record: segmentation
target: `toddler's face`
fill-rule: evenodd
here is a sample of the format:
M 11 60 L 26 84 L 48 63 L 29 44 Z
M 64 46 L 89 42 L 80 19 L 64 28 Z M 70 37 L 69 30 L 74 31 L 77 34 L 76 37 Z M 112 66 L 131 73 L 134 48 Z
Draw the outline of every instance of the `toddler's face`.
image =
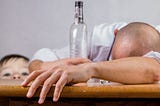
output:
M 10 59 L 8 62 L 2 65 L 0 73 L 0 79 L 23 79 L 23 80 L 27 77 L 29 73 L 28 66 L 28 62 L 27 62 L 22 59 L 15 59 L 17 60 L 13 59 Z

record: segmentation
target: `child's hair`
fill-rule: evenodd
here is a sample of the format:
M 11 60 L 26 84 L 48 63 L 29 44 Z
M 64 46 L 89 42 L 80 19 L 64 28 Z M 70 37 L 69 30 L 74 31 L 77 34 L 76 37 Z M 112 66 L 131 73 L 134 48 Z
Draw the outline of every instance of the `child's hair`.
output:
M 26 57 L 22 55 L 18 54 L 11 54 L 7 55 L 1 58 L 0 61 L 0 67 L 4 64 L 8 62 L 9 60 L 13 59 L 17 60 L 18 59 L 24 59 L 24 61 L 29 62 L 29 58 Z

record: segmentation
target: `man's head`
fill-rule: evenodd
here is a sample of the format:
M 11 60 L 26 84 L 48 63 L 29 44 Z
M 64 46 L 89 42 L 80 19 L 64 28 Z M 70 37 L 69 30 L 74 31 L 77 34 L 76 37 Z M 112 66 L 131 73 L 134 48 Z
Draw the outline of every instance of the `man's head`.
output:
M 126 57 L 137 56 L 142 56 L 148 52 L 152 50 L 155 51 L 160 51 L 160 33 L 153 27 L 148 24 L 140 22 L 135 22 L 131 23 L 119 30 L 116 34 L 115 41 L 113 45 L 112 52 L 112 58 L 115 59 Z
M 26 57 L 21 55 L 15 54 L 10 54 L 12 55 L 7 55 L 3 57 L 0 61 L 0 79 L 25 79 L 26 77 L 26 75 L 27 77 L 29 73 L 28 69 L 29 59 Z

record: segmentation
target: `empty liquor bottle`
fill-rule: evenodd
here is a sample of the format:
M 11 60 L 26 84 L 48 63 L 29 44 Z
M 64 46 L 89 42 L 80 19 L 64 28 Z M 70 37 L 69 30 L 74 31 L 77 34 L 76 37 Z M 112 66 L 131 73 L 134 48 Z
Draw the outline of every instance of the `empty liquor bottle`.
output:
M 83 2 L 81 1 L 75 1 L 75 9 L 74 22 L 71 26 L 70 31 L 70 56 L 71 58 L 78 57 L 87 58 L 88 52 L 88 45 L 87 40 L 88 42 L 87 31 L 87 27 L 83 20 Z

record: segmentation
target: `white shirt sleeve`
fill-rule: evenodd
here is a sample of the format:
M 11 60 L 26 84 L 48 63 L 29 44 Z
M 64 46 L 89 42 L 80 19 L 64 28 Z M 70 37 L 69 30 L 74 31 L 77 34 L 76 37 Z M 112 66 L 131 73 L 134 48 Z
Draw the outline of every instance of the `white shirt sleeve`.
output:
M 61 49 L 56 49 L 52 50 L 48 48 L 43 48 L 37 51 L 33 56 L 31 60 L 31 61 L 34 60 L 39 59 L 37 60 L 48 61 L 54 61 L 60 59 L 69 57 L 69 46 L 68 46 L 66 47 L 65 47 Z
M 160 25 L 159 25 L 155 27 L 160 33 Z
M 93 33 L 91 37 L 91 42 L 90 40 L 91 44 L 91 49 L 89 54 L 90 54 L 89 56 L 92 61 L 106 61 L 109 55 L 110 55 L 110 51 L 112 47 L 112 45 L 114 41 L 115 36 L 114 34 L 114 30 L 117 29 L 118 29 L 118 30 L 127 25 L 127 23 L 123 22 L 119 22 L 121 23 L 114 23 L 110 25 L 106 24 L 107 23 L 99 25 L 94 27 Z
M 146 57 L 155 58 L 160 64 L 160 53 L 158 52 L 151 51 L 149 52 L 142 57 Z

